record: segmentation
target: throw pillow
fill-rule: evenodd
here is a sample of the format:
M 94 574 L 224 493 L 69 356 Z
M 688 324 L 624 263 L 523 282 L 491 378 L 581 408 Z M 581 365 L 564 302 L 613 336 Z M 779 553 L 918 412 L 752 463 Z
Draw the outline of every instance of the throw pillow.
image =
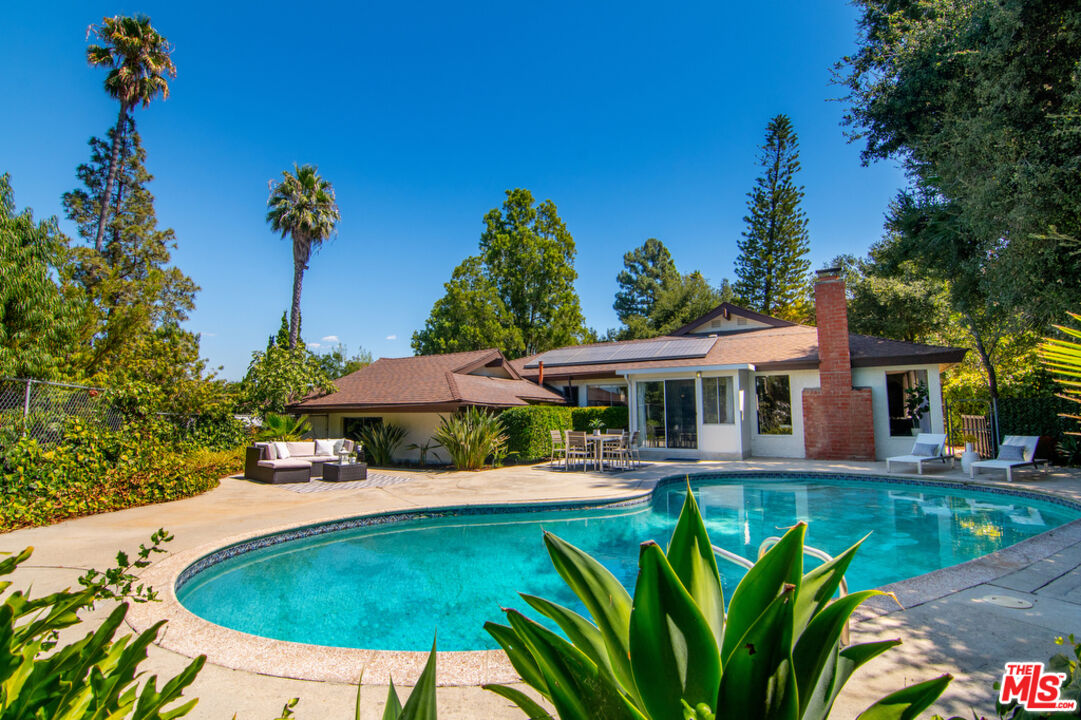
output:
M 1015 461 L 1020 461 L 1024 460 L 1025 451 L 1025 447 L 1020 445 L 1000 445 L 998 460 Z
M 276 449 L 274 443 L 266 443 L 263 445 L 264 449 L 265 459 L 268 460 L 276 460 L 278 457 Z
M 277 459 L 288 459 L 291 455 L 286 443 L 279 441 L 274 441 L 273 445 L 276 451 Z
M 315 442 L 315 455 L 322 455 L 331 456 L 336 454 L 335 443 L 330 440 L 323 440 L 317 439 Z
M 333 455 L 339 453 L 345 446 L 346 440 L 344 439 L 336 439 L 333 444 Z
M 933 457 L 937 456 L 938 445 L 931 443 L 916 443 L 913 448 L 912 455 L 924 457 Z

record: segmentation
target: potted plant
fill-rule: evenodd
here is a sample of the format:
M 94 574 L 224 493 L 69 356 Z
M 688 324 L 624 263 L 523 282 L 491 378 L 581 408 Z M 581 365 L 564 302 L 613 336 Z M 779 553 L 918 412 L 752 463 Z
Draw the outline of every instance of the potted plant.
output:
M 921 429 L 920 424 L 921 419 L 927 409 L 928 391 L 926 384 L 921 382 L 916 385 L 905 390 L 905 400 L 906 414 L 913 424 L 912 435 L 918 435 Z
M 597 418 L 589 422 L 588 427 L 592 430 L 594 435 L 599 435 L 604 430 L 606 426 L 603 420 Z

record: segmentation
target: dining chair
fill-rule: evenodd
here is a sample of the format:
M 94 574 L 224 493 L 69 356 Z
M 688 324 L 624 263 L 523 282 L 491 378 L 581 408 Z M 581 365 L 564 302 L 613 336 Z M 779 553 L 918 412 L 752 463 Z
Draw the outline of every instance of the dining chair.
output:
M 565 435 L 566 439 L 565 461 L 564 465 L 565 469 L 569 469 L 572 460 L 581 458 L 584 470 L 593 459 L 591 449 L 587 441 L 585 431 L 566 431 Z
M 549 466 L 555 464 L 559 456 L 563 455 L 564 465 L 566 462 L 566 454 L 567 446 L 560 430 L 550 430 L 551 444 L 551 449 Z
M 640 441 L 640 435 L 639 431 L 635 431 L 631 435 L 628 445 L 628 456 L 634 468 L 641 467 L 642 463 L 639 451 Z

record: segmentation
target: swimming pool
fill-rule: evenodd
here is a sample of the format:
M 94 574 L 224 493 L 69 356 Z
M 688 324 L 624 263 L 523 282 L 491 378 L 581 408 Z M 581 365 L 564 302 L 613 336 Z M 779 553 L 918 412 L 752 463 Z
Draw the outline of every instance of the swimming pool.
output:
M 481 626 L 487 620 L 501 620 L 500 606 L 524 607 L 517 592 L 539 595 L 576 608 L 580 606 L 552 568 L 541 539 L 542 529 L 551 531 L 598 558 L 633 592 L 639 543 L 650 538 L 666 544 L 682 505 L 687 485 L 678 479 L 663 483 L 643 501 L 596 509 L 441 512 L 394 522 L 314 534 L 280 542 L 274 538 L 206 558 L 181 575 L 176 596 L 189 611 L 219 625 L 260 636 L 319 645 L 401 651 L 428 650 L 437 630 L 440 650 L 477 650 L 497 647 Z M 835 555 L 873 530 L 846 576 L 851 590 L 875 587 L 979 557 L 1081 517 L 1081 509 L 1035 498 L 933 485 L 806 475 L 744 476 L 695 476 L 691 482 L 713 543 L 753 560 L 760 542 L 800 520 L 808 522 L 807 543 Z M 730 595 L 744 570 L 720 559 L 726 595 Z

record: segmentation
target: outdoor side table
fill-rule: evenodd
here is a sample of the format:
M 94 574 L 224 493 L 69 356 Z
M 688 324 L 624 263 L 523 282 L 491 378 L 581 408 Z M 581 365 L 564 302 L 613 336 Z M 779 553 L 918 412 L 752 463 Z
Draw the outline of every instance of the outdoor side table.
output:
M 323 475 L 322 480 L 328 482 L 342 482 L 360 480 L 366 479 L 367 473 L 367 465 L 364 463 L 355 463 L 343 464 L 339 462 L 325 462 L 323 465 Z

